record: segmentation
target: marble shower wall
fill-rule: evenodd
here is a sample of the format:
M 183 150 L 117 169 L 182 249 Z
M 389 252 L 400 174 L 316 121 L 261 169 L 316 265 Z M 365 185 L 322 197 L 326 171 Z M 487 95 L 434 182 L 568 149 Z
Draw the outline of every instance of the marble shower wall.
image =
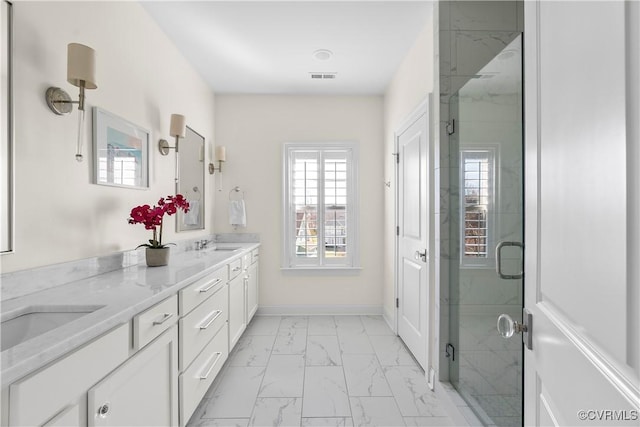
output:
M 440 337 L 438 346 L 440 351 L 439 376 L 441 380 L 448 380 L 448 361 L 444 355 L 445 346 L 453 337 L 449 336 L 449 318 L 451 309 L 459 309 L 458 304 L 450 308 L 451 300 L 449 290 L 451 279 L 458 280 L 449 276 L 456 273 L 458 261 L 458 241 L 453 242 L 449 232 L 451 226 L 459 222 L 456 205 L 459 194 L 457 189 L 451 187 L 450 178 L 452 173 L 457 173 L 458 163 L 457 149 L 452 152 L 450 139 L 446 127 L 450 119 L 449 112 L 450 98 L 503 49 L 523 31 L 523 0 L 514 1 L 438 1 L 439 27 L 438 35 L 439 87 L 439 133 L 438 137 L 439 163 L 436 168 L 435 172 L 439 190 L 440 208 L 436 213 L 436 220 L 439 225 L 437 275 L 440 285 Z M 511 288 L 506 285 L 502 289 L 498 288 L 494 295 L 477 295 L 482 297 L 481 301 L 488 304 L 496 300 L 495 295 L 503 303 L 509 303 L 518 299 Z M 481 283 L 488 279 L 480 272 L 461 284 L 461 291 L 467 292 L 470 297 L 481 288 Z M 490 132 L 496 127 L 488 125 L 485 135 L 490 138 Z M 474 114 L 482 114 L 482 106 L 478 109 Z M 512 130 L 501 128 L 500 132 L 508 132 Z

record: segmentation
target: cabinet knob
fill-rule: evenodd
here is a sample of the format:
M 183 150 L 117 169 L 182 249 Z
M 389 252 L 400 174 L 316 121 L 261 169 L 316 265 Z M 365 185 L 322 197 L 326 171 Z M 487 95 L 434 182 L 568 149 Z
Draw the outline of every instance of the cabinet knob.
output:
M 98 408 L 97 412 L 99 417 L 102 418 L 106 418 L 108 415 L 110 408 L 109 403 L 107 402 Z

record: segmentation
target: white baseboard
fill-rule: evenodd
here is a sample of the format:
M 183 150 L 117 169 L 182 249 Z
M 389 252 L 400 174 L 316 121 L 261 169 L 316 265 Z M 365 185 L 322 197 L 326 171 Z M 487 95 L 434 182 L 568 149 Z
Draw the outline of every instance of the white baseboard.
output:
M 260 305 L 257 311 L 256 315 L 382 315 L 382 306 L 372 305 L 286 305 L 264 306 Z
M 390 312 L 385 308 L 383 308 L 383 312 L 382 314 L 384 319 L 390 328 L 390 329 L 396 333 L 397 333 L 395 325 L 395 319 L 394 321 L 395 316 L 394 312 Z

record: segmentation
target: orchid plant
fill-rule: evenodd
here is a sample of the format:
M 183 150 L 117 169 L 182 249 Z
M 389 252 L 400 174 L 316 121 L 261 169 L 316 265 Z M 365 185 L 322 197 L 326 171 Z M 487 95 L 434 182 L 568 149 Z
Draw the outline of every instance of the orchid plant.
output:
M 153 230 L 153 238 L 149 240 L 148 244 L 139 245 L 138 248 L 145 246 L 146 247 L 156 249 L 166 248 L 168 246 L 162 242 L 163 218 L 165 214 L 169 216 L 177 213 L 178 209 L 183 210 L 186 214 L 189 210 L 189 204 L 182 194 L 177 194 L 174 196 L 168 196 L 165 198 L 160 198 L 156 205 L 152 207 L 145 205 L 134 207 L 131 211 L 128 221 L 129 224 L 144 224 L 146 230 Z

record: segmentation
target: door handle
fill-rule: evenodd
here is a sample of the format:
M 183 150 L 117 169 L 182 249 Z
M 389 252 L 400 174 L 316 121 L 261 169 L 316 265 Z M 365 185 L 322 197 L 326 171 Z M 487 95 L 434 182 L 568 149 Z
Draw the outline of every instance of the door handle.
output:
M 522 243 L 513 241 L 503 241 L 498 244 L 496 248 L 496 272 L 500 278 L 505 279 L 511 280 L 522 279 L 524 275 L 524 271 L 520 268 L 520 273 L 513 275 L 504 274 L 502 271 L 502 259 L 501 257 L 502 253 L 502 249 L 505 247 L 516 246 L 521 248 L 521 250 L 524 250 L 524 246 Z
M 506 339 L 511 338 L 516 333 L 522 333 L 522 338 L 523 342 L 530 351 L 532 348 L 532 314 L 525 307 L 523 310 L 523 322 L 521 323 L 514 320 L 508 314 L 502 314 L 498 317 L 497 324 L 497 328 L 500 336 Z
M 424 262 L 427 262 L 427 251 L 426 249 L 422 252 L 418 251 L 420 250 L 415 251 L 414 258 L 416 260 L 420 260 Z

